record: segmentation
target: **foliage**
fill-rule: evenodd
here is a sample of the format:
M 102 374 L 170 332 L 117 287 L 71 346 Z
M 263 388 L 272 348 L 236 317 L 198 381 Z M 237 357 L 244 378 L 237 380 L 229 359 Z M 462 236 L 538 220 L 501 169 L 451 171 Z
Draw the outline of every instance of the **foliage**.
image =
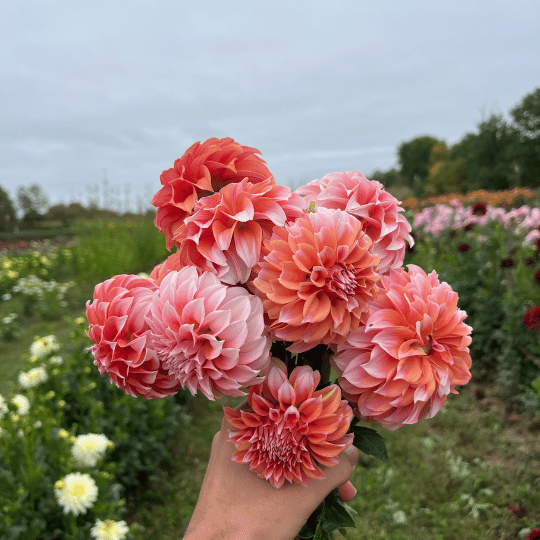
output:
M 57 348 L 32 347 L 42 356 L 28 355 L 26 369 L 42 365 L 46 376 L 35 386 L 23 388 L 22 393 L 29 401 L 30 406 L 27 412 L 20 410 L 8 399 L 8 409 L 0 420 L 1 431 L 0 442 L 0 506 L 3 510 L 0 522 L 0 537 L 14 540 L 89 539 L 89 528 L 99 519 L 119 519 L 125 511 L 123 497 L 127 488 L 131 489 L 147 479 L 155 467 L 167 453 L 167 441 L 178 428 L 185 396 L 182 392 L 175 398 L 164 400 L 145 400 L 129 397 L 107 381 L 93 365 L 84 331 L 85 320 L 81 319 L 73 328 L 70 343 Z M 98 486 L 98 499 L 88 511 L 77 516 L 70 513 L 64 513 L 55 496 L 55 484 L 74 470 L 89 473 Z M 103 434 L 112 442 L 112 447 L 96 465 L 88 467 L 75 460 L 71 452 L 75 436 L 88 433 Z M 130 531 L 134 534 L 138 527 L 133 526 Z
M 0 186 L 0 231 L 12 231 L 16 224 L 16 214 L 14 206 L 7 192 Z

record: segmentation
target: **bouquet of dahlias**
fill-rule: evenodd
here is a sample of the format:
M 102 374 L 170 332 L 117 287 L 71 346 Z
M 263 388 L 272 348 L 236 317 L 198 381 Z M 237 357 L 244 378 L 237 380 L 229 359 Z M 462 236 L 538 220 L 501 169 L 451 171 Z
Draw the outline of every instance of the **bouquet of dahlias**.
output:
M 160 177 L 162 186 L 151 202 L 158 208 L 155 222 L 173 253 L 146 278 L 130 275 L 118 275 L 96 286 L 92 303 L 86 305 L 95 366 L 126 394 L 161 399 L 187 387 L 193 395 L 199 391 L 212 400 L 223 395 L 247 397 L 247 405 L 240 410 L 223 407 L 236 451 L 233 458 L 279 489 L 285 482 L 305 484 L 324 477 L 324 468 L 336 465 L 339 453 L 351 445 L 387 461 L 383 440 L 374 430 L 356 425 L 357 421 L 378 422 L 390 430 L 436 415 L 451 392 L 470 381 L 470 327 L 463 322 L 467 314 L 457 308 L 457 294 L 432 271 L 428 276 L 419 266 L 402 267 L 407 243 L 412 246 L 411 230 L 398 201 L 379 184 L 358 172 L 331 173 L 295 191 L 277 184 L 255 148 L 242 146 L 230 138 L 214 139 L 195 144 Z M 355 524 L 336 496 L 329 496 L 300 532 L 303 537 L 329 538 L 331 529 Z M 330 381 L 332 367 L 337 379 Z

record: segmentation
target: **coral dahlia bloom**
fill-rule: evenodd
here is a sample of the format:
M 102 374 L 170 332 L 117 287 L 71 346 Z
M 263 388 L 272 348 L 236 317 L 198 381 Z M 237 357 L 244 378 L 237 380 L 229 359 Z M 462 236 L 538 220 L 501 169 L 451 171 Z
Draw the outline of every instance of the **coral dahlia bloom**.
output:
M 182 267 L 178 251 L 177 251 L 171 255 L 162 263 L 158 265 L 154 268 L 150 274 L 149 278 L 153 280 L 158 287 L 166 275 L 171 271 L 179 271 Z
M 229 440 L 237 447 L 232 459 L 238 463 L 250 463 L 250 468 L 277 488 L 281 487 L 285 481 L 308 485 L 310 478 L 323 479 L 324 475 L 319 465 L 331 467 L 338 463 L 338 454 L 352 444 L 354 434 L 346 434 L 352 418 L 352 410 L 345 400 L 341 400 L 341 393 L 337 384 L 315 391 L 321 375 L 308 366 L 295 367 L 288 379 L 286 367 L 282 361 L 275 361 L 265 381 L 249 388 L 247 401 L 252 411 L 238 411 L 224 406 L 225 417 L 230 427 L 231 436 Z
M 380 277 L 374 269 L 381 259 L 371 252 L 372 243 L 368 235 L 363 232 L 361 222 L 345 211 L 320 208 L 315 212 L 309 213 L 282 228 L 275 227 L 270 240 L 264 243 L 268 253 L 259 265 L 258 276 L 252 281 L 263 301 L 264 308 L 270 322 L 269 329 L 273 339 L 294 342 L 288 349 L 293 352 L 302 352 L 321 344 L 340 344 L 350 332 L 358 328 L 361 315 L 367 308 L 367 302 L 376 291 Z
M 381 279 L 380 294 L 370 303 L 366 322 L 348 337 L 347 341 L 338 347 L 336 356 L 330 361 L 340 376 L 338 382 L 358 417 L 365 421 L 377 421 L 389 429 L 396 429 L 402 425 L 415 423 L 423 417 L 431 418 L 440 410 L 450 392 L 456 393 L 454 386 L 466 384 L 470 379 L 471 359 L 469 349 L 471 328 L 462 321 L 467 314 L 457 308 L 458 296 L 446 282 L 440 283 L 435 272 L 428 275 L 419 267 L 410 264 L 407 270 L 393 270 Z
M 170 377 L 177 381 L 184 389 L 186 385 L 194 396 L 198 388 L 205 396 L 213 401 L 218 394 L 234 396 L 246 395 L 241 389 L 255 383 L 260 371 L 269 367 L 271 342 L 264 332 L 263 306 L 260 300 L 241 287 L 227 287 L 212 273 L 202 272 L 195 267 L 184 267 L 179 272 L 173 271 L 167 274 L 153 298 L 147 319 L 152 333 L 152 347 L 158 354 Z
M 530 309 L 524 314 L 523 321 L 524 325 L 531 331 L 536 331 L 540 329 L 540 306 L 537 306 Z
M 146 398 L 160 398 L 175 394 L 180 386 L 177 381 L 167 376 L 161 367 L 158 356 L 148 345 L 149 328 L 145 318 L 149 310 L 153 293 L 157 288 L 153 280 L 132 275 L 118 275 L 96 286 L 94 291 L 93 302 L 87 302 L 86 313 L 90 325 L 87 334 L 94 344 L 90 349 L 94 355 L 94 363 L 102 374 L 108 373 L 110 381 L 128 394 L 134 396 L 140 395 Z
M 259 261 L 263 239 L 270 238 L 274 226 L 283 227 L 285 223 L 299 217 L 304 213 L 305 203 L 301 196 L 291 193 L 289 188 L 276 185 L 271 178 L 255 185 L 246 179 L 238 183 L 228 185 L 212 196 L 206 197 L 196 204 L 194 214 L 186 220 L 178 235 L 180 261 L 184 266 L 192 265 L 216 274 L 222 282 L 233 285 L 247 282 L 250 277 L 252 269 Z
M 246 178 L 254 184 L 272 177 L 264 161 L 258 156 L 260 152 L 256 149 L 240 145 L 231 138 L 211 138 L 204 142 L 197 142 L 188 149 L 181 158 L 175 161 L 174 166 L 161 174 L 160 180 L 163 187 L 153 196 L 152 203 L 157 209 L 155 224 L 166 237 L 168 250 L 175 244 L 177 231 L 185 218 L 191 214 L 196 202 L 200 198 L 218 191 L 225 185 L 238 182 Z
M 390 269 L 401 267 L 405 256 L 406 240 L 411 247 L 415 242 L 410 234 L 411 227 L 407 220 L 401 213 L 404 209 L 399 206 L 400 202 L 384 189 L 383 185 L 376 181 L 367 179 L 363 174 L 357 171 L 332 173 L 326 175 L 320 180 L 313 181 L 306 186 L 299 188 L 296 192 L 305 197 L 307 202 L 315 201 L 317 207 L 322 207 L 344 210 L 355 216 L 361 221 L 364 231 L 371 239 L 373 243 L 373 253 L 379 256 L 381 260 L 376 270 L 379 274 L 384 274 Z

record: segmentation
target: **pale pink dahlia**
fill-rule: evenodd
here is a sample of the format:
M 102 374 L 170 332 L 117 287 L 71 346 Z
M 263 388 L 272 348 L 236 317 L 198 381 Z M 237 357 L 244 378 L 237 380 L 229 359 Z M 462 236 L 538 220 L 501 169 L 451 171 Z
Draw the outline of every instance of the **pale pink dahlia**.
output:
M 153 349 L 148 347 L 149 328 L 145 318 L 149 310 L 153 293 L 157 288 L 153 280 L 132 275 L 118 275 L 96 286 L 94 291 L 93 302 L 88 301 L 86 305 L 86 314 L 90 324 L 87 335 L 94 344 L 90 349 L 94 356 L 94 363 L 102 374 L 108 373 L 110 381 L 128 394 L 134 396 L 140 395 L 146 398 L 160 398 L 176 394 L 181 385 L 173 378 L 169 377 L 163 369 L 157 355 Z
M 332 365 L 340 376 L 339 382 L 344 394 L 353 406 L 356 416 L 365 421 L 377 421 L 390 430 L 402 425 L 415 423 L 422 418 L 431 418 L 440 410 L 450 392 L 457 393 L 454 386 L 465 385 L 470 379 L 471 359 L 468 346 L 471 342 L 471 327 L 463 323 L 467 313 L 457 308 L 458 296 L 445 281 L 440 283 L 434 271 L 428 275 L 419 267 L 409 264 L 407 273 L 404 269 L 393 270 L 381 279 L 381 288 L 378 296 L 370 302 L 366 322 L 350 335 L 345 343 L 338 346 Z
M 178 272 L 172 271 L 165 276 L 152 300 L 151 309 L 147 318 L 152 334 L 152 344 L 169 375 L 194 394 L 200 389 L 207 398 L 214 400 L 217 394 L 236 396 L 246 395 L 241 389 L 255 383 L 261 370 L 267 368 L 270 360 L 270 339 L 265 335 L 263 309 L 260 300 L 241 287 L 229 287 L 220 282 L 216 276 L 208 272 L 202 272 L 195 267 L 184 267 Z
M 178 237 L 180 262 L 185 266 L 192 265 L 216 274 L 222 282 L 229 284 L 246 283 L 250 277 L 253 268 L 260 259 L 262 241 L 270 238 L 274 226 L 282 227 L 289 221 L 295 219 L 304 213 L 305 201 L 298 195 L 292 194 L 289 188 L 276 185 L 271 179 L 255 184 L 245 179 L 238 183 L 227 185 L 214 195 L 201 199 L 195 206 L 194 214 L 185 220 L 184 226 L 179 230 Z
M 273 339 L 294 342 L 288 349 L 293 352 L 303 352 L 321 344 L 337 344 L 345 340 L 348 334 L 358 328 L 361 315 L 367 308 L 367 302 L 376 291 L 380 277 L 374 270 L 380 259 L 371 252 L 372 243 L 368 235 L 363 232 L 361 223 L 347 212 L 320 208 L 315 212 L 309 213 L 282 228 L 275 227 L 272 236 L 265 244 L 268 253 L 259 265 L 258 276 L 252 281 L 258 292 L 269 320 L 269 330 Z
M 405 240 L 411 247 L 414 243 L 411 233 L 411 227 L 407 220 L 401 213 L 404 209 L 399 206 L 400 202 L 384 189 L 383 185 L 376 181 L 367 179 L 362 173 L 355 171 L 349 172 L 331 173 L 300 188 L 295 192 L 304 196 L 307 202 L 315 201 L 316 206 L 344 210 L 357 217 L 361 222 L 364 230 L 373 242 L 373 253 L 379 256 L 381 260 L 376 270 L 379 274 L 384 274 L 390 269 L 394 269 L 402 266 L 406 247 Z
M 218 191 L 225 185 L 238 182 L 246 178 L 253 184 L 273 177 L 264 161 L 256 154 L 261 154 L 257 149 L 240 145 L 231 138 L 211 138 L 206 141 L 193 144 L 182 156 L 174 162 L 174 166 L 161 174 L 160 181 L 163 186 L 153 197 L 152 204 L 157 207 L 155 223 L 159 230 L 165 234 L 168 250 L 175 244 L 177 232 L 186 217 L 190 215 L 198 199 Z
M 320 379 L 320 373 L 307 366 L 296 367 L 287 380 L 287 371 L 284 363 L 275 360 L 264 382 L 249 388 L 247 402 L 252 411 L 236 410 L 224 406 L 225 417 L 230 427 L 231 436 L 229 440 L 237 447 L 232 459 L 238 463 L 250 463 L 250 469 L 279 489 L 285 481 L 309 485 L 309 478 L 322 479 L 324 475 L 319 465 L 331 467 L 339 463 L 338 454 L 352 445 L 353 434 L 346 434 L 352 418 L 352 410 L 345 400 L 341 400 L 341 393 L 337 384 L 315 391 Z

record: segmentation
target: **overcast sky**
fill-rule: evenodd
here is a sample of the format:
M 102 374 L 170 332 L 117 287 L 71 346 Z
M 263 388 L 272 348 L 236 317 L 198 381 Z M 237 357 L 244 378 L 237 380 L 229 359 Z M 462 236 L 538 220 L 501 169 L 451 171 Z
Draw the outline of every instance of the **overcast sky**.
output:
M 0 22 L 0 184 L 13 195 L 19 185 L 41 184 L 52 202 L 88 199 L 89 189 L 102 185 L 103 178 L 129 195 L 132 205 L 138 197 L 147 203 L 160 186 L 159 177 L 194 141 L 229 136 L 242 144 L 259 148 L 279 184 L 297 185 L 334 171 L 358 170 L 368 175 L 376 169 L 388 169 L 396 164 L 396 148 L 402 142 L 426 133 L 454 143 L 490 112 L 506 113 L 540 84 L 539 0 L 456 0 L 447 3 L 428 0 L 273 1 L 269 2 L 240 1 L 120 0 L 81 2 L 26 0 L 22 2 L 3 2 Z

